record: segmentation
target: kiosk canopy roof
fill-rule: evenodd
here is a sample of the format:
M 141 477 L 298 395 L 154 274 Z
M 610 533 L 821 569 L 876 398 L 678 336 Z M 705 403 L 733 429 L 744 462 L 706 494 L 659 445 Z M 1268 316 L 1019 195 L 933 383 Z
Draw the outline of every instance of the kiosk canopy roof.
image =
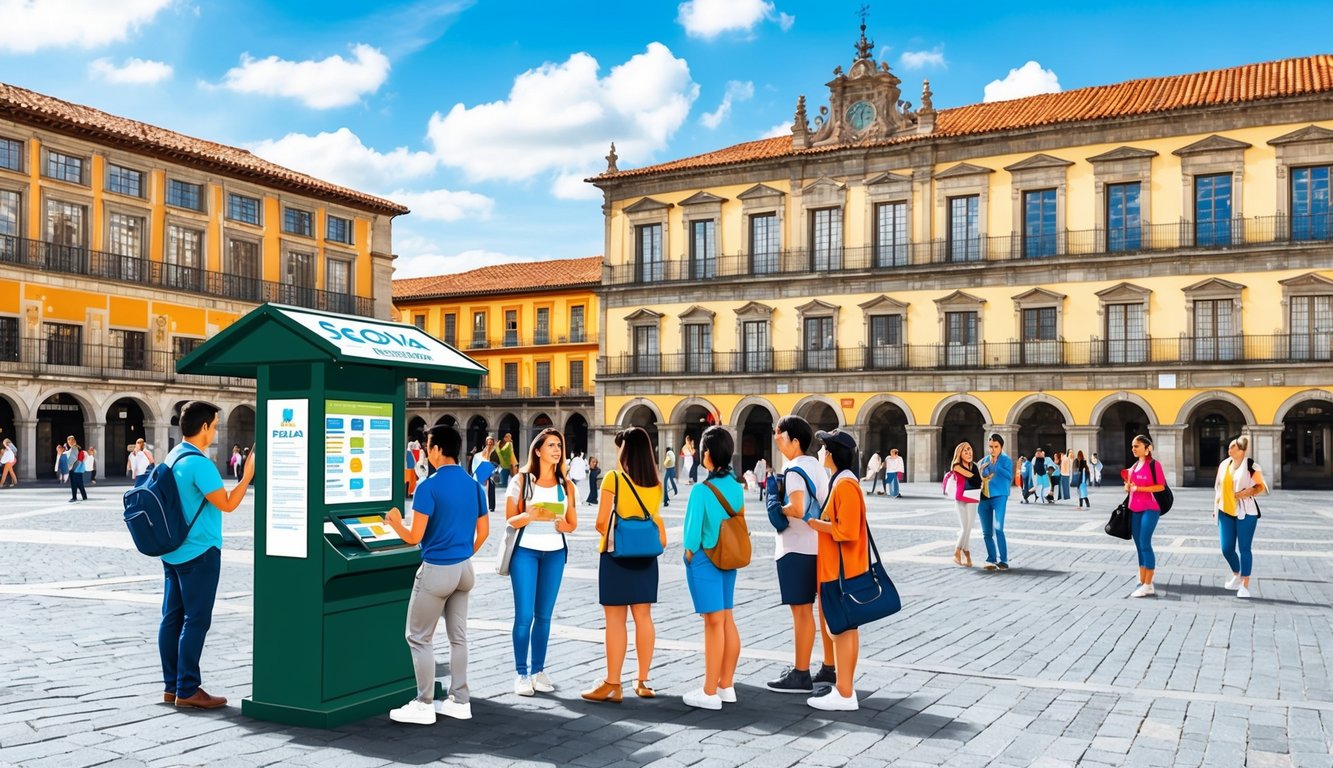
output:
M 476 386 L 487 369 L 462 353 L 412 325 L 264 303 L 178 361 L 178 373 L 256 378 L 258 366 L 273 364 L 340 362 L 391 369 L 403 376 L 431 382 Z

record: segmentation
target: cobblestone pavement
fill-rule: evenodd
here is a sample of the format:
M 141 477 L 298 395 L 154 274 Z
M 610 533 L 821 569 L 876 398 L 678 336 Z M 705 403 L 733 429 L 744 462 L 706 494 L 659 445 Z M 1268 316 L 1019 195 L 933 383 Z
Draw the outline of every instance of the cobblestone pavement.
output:
M 470 675 L 475 717 L 470 723 L 443 720 L 432 727 L 393 724 L 386 715 L 328 731 L 282 726 L 243 718 L 237 703 L 251 691 L 252 503 L 227 518 L 221 594 L 203 660 L 205 688 L 232 700 L 223 711 L 183 713 L 161 703 L 155 636 L 161 593 L 161 566 L 133 551 L 119 518 L 119 490 L 102 484 L 91 488 L 88 503 L 68 504 L 63 488 L 35 486 L 0 491 L 0 764 L 29 766 L 156 765 L 316 765 L 325 768 L 392 764 L 638 766 L 938 765 L 1333 766 L 1333 506 L 1327 493 L 1281 491 L 1267 498 L 1258 532 L 1253 599 L 1241 601 L 1221 587 L 1229 575 L 1217 550 L 1208 489 L 1178 489 L 1176 508 L 1157 528 L 1157 597 L 1132 601 L 1136 567 L 1132 545 L 1105 537 L 1100 528 L 1119 496 L 1112 488 L 1095 492 L 1093 508 L 1009 505 L 1010 572 L 987 573 L 951 563 L 957 518 L 934 484 L 906 485 L 904 499 L 871 498 L 871 523 L 905 603 L 902 613 L 862 631 L 858 713 L 832 714 L 810 710 L 801 697 L 772 694 L 762 687 L 790 661 L 790 613 L 778 603 L 766 518 L 753 503 L 757 561 L 739 577 L 736 612 L 744 648 L 738 673 L 739 703 L 718 712 L 691 711 L 679 699 L 702 675 L 701 622 L 690 610 L 677 545 L 664 556 L 653 679 L 661 697 L 613 705 L 584 703 L 577 694 L 603 675 L 593 536 L 585 529 L 571 538 L 572 558 L 557 607 L 548 666 L 558 693 L 529 699 L 513 696 L 509 624 L 512 612 L 507 581 L 489 572 L 494 541 L 485 547 L 472 606 Z M 673 538 L 679 539 L 683 504 L 675 501 L 666 511 Z M 441 675 L 448 657 L 443 630 L 437 636 Z M 975 531 L 973 554 L 985 551 Z

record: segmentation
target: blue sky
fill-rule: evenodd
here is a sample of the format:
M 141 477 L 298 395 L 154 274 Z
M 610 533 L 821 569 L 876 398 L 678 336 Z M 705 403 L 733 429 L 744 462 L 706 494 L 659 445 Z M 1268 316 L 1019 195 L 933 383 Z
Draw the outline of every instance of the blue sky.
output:
M 98 0 L 0 0 L 0 80 L 206 139 L 247 147 L 289 167 L 403 202 L 415 211 L 394 224 L 400 276 L 435 274 L 506 261 L 596 255 L 603 249 L 599 192 L 580 180 L 603 169 L 609 141 L 616 141 L 622 169 L 678 158 L 787 130 L 798 94 L 805 94 L 815 114 L 834 66 L 851 64 L 861 0 L 714 0 L 556 3 L 440 0 L 430 2 Z M 1076 3 L 1035 1 L 1010 5 L 869 3 L 868 35 L 903 82 L 904 98 L 917 101 L 922 78 L 930 79 L 938 107 L 1333 51 L 1327 35 L 1333 13 L 1327 2 L 1273 2 L 1256 18 L 1253 4 L 1236 2 Z

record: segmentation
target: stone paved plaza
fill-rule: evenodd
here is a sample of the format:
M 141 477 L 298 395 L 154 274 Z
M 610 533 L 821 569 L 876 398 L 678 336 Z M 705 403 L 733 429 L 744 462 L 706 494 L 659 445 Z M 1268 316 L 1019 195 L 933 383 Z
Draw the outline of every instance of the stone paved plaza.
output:
M 1100 528 L 1119 495 L 1111 488 L 1094 492 L 1093 510 L 1010 503 L 1010 572 L 993 574 L 952 565 L 956 515 L 935 484 L 906 485 L 907 499 L 871 498 L 871 523 L 905 603 L 903 613 L 863 631 L 859 712 L 835 715 L 810 710 L 801 697 L 772 694 L 762 687 L 790 661 L 790 614 L 778 602 L 766 519 L 753 500 L 749 517 L 756 532 L 756 562 L 739 577 L 736 613 L 744 648 L 738 673 L 739 702 L 719 712 L 691 711 L 679 699 L 702 675 L 701 620 L 690 612 L 677 545 L 665 555 L 654 675 L 660 698 L 591 705 L 577 696 L 603 675 L 591 511 L 585 508 L 556 612 L 548 669 L 560 690 L 530 699 L 513 696 L 509 583 L 491 571 L 494 540 L 483 551 L 471 609 L 472 722 L 443 720 L 431 727 L 394 724 L 385 715 L 330 731 L 281 726 L 243 717 L 238 704 L 251 686 L 253 498 L 226 520 L 227 541 L 218 606 L 203 658 L 205 688 L 232 700 L 223 710 L 182 712 L 161 703 L 155 636 L 161 592 L 161 567 L 134 551 L 119 519 L 119 488 L 98 484 L 87 503 L 68 504 L 64 488 L 36 486 L 0 491 L 0 764 L 22 766 L 169 765 L 466 765 L 687 766 L 1082 765 L 1333 766 L 1333 507 L 1326 493 L 1283 491 L 1261 500 L 1253 599 L 1241 601 L 1221 587 L 1227 576 L 1208 509 L 1211 490 L 1178 490 L 1176 507 L 1157 528 L 1158 596 L 1132 601 L 1136 567 L 1132 545 L 1105 537 Z M 674 501 L 666 513 L 677 542 L 684 504 Z M 442 630 L 437 637 L 441 675 L 448 655 Z M 984 550 L 977 530 L 972 545 L 975 561 Z

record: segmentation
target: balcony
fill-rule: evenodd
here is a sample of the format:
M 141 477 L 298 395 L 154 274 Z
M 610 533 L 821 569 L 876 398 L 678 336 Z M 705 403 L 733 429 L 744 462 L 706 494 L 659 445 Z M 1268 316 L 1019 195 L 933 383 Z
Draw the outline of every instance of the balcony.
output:
M 373 317 L 373 299 L 167 263 L 0 234 L 0 262 L 53 273 L 82 276 L 154 288 L 160 288 L 254 303 L 273 302 L 340 313 Z
M 20 340 L 17 345 L 9 344 L 0 345 L 0 374 L 100 379 L 129 379 L 169 383 L 218 385 L 247 388 L 253 388 L 253 382 L 245 379 L 176 373 L 177 355 L 168 350 L 146 350 L 106 345 L 85 344 L 59 339 L 28 338 Z
M 883 272 L 917 266 L 1015 262 L 1071 256 L 1098 257 L 1185 250 L 1214 251 L 1257 246 L 1290 247 L 1333 243 L 1333 214 L 1297 217 L 1277 216 L 1231 219 L 1214 222 L 1180 222 L 1119 229 L 1071 230 L 1031 238 L 1022 234 L 938 240 L 881 247 L 870 246 L 812 250 L 802 249 L 726 255 L 707 260 L 682 257 L 661 262 L 606 265 L 604 274 L 607 285 L 692 282 L 720 278 L 778 275 Z
M 598 345 L 598 335 L 590 332 L 579 332 L 574 334 L 549 335 L 537 335 L 521 337 L 516 334 L 507 334 L 501 339 L 495 339 L 474 337 L 468 341 L 467 349 L 472 350 L 499 349 L 515 349 L 527 347 L 540 347 L 575 344 Z
M 514 388 L 465 387 L 417 381 L 409 379 L 406 384 L 406 399 L 419 401 L 430 400 L 458 401 L 462 400 L 475 401 L 552 400 L 577 399 L 591 399 L 592 392 L 581 388 L 572 388 L 558 389 L 548 393 L 536 392 L 530 387 Z
M 991 370 L 1052 367 L 1071 368 L 1192 366 L 1216 364 L 1275 364 L 1333 362 L 1333 332 L 1307 334 L 1243 335 L 1224 337 L 1185 337 L 1121 340 L 990 342 L 975 344 L 937 344 L 804 350 L 761 350 L 742 352 L 697 352 L 648 355 L 620 355 L 603 358 L 600 376 L 605 379 L 650 376 L 728 375 L 886 371 Z

